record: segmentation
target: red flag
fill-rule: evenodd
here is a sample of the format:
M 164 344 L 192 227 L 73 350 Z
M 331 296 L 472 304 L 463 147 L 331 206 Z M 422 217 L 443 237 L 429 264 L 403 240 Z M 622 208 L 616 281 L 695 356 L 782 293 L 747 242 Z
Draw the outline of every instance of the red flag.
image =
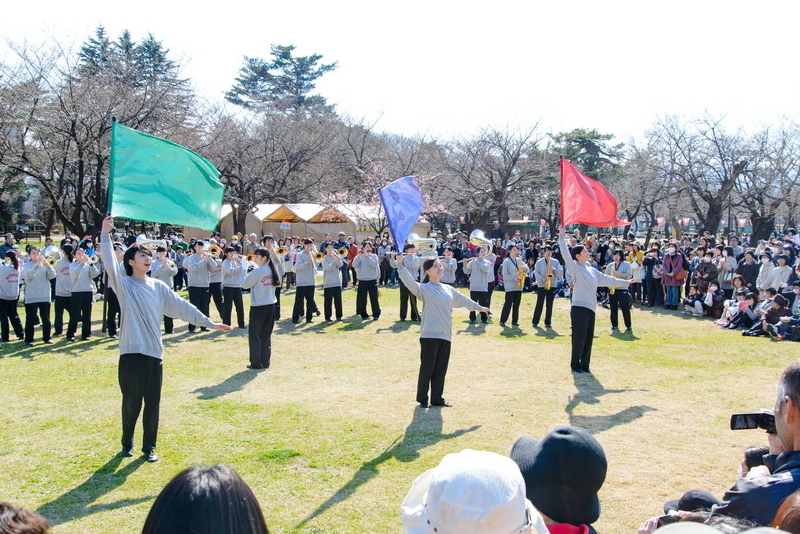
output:
M 561 203 L 562 225 L 580 223 L 602 228 L 628 225 L 632 223 L 617 219 L 617 200 L 603 185 L 579 172 L 567 159 L 561 158 Z

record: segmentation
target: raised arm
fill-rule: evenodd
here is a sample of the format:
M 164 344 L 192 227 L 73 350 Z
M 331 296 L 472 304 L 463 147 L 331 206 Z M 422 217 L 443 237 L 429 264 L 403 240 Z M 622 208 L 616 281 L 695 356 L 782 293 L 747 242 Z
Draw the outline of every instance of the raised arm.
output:
M 487 312 L 489 308 L 485 308 L 478 303 L 472 300 L 454 289 L 451 292 L 452 298 L 451 303 L 451 307 L 454 308 L 463 307 L 467 308 L 471 311 L 480 311 Z
M 113 228 L 113 218 L 109 216 L 103 220 L 100 239 L 101 251 L 101 258 L 107 274 L 110 287 L 114 290 L 117 295 L 120 295 L 119 287 L 123 276 L 125 276 L 123 264 L 117 261 L 113 248 L 110 236 L 110 232 Z
M 575 272 L 576 264 L 570 253 L 570 251 L 566 241 L 564 228 L 562 227 L 559 232 L 558 242 L 562 257 L 564 260 L 565 266 L 570 275 L 574 278 Z

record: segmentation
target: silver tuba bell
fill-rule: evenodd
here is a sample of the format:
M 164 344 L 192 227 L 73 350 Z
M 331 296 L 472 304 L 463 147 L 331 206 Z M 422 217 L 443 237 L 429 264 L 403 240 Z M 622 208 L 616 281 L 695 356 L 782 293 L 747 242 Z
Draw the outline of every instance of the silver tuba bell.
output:
M 417 233 L 412 233 L 407 237 L 406 242 L 414 245 L 420 255 L 435 253 L 437 249 L 436 244 L 436 240 L 431 238 L 421 238 Z
M 163 247 L 167 248 L 167 242 L 164 240 L 160 240 L 148 239 L 141 235 L 136 238 L 135 244 L 136 244 L 150 248 L 155 248 L 159 246 L 163 246 Z
M 484 231 L 477 229 L 472 231 L 469 238 L 469 242 L 474 245 L 479 247 L 483 246 L 488 248 L 488 251 L 491 251 L 493 243 L 485 237 Z

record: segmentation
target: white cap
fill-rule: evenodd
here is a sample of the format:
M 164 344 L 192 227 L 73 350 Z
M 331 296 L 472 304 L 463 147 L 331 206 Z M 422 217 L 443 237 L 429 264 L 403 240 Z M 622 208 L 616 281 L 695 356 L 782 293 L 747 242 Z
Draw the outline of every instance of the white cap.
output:
M 547 529 L 541 516 L 526 498 L 524 481 L 516 463 L 509 458 L 494 453 L 467 449 L 455 454 L 448 454 L 436 468 L 427 471 L 415 480 L 401 507 L 404 534 L 547 534 Z

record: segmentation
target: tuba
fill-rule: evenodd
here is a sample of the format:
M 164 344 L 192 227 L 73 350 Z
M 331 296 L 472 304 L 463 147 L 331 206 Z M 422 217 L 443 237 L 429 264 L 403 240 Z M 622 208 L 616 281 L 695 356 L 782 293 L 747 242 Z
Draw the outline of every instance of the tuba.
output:
M 420 255 L 430 254 L 436 252 L 436 240 L 431 238 L 421 238 L 417 233 L 411 233 L 406 240 L 407 243 L 414 245 Z
M 469 242 L 476 246 L 482 246 L 487 247 L 487 252 L 491 252 L 493 243 L 485 237 L 484 231 L 477 229 L 470 233 Z

